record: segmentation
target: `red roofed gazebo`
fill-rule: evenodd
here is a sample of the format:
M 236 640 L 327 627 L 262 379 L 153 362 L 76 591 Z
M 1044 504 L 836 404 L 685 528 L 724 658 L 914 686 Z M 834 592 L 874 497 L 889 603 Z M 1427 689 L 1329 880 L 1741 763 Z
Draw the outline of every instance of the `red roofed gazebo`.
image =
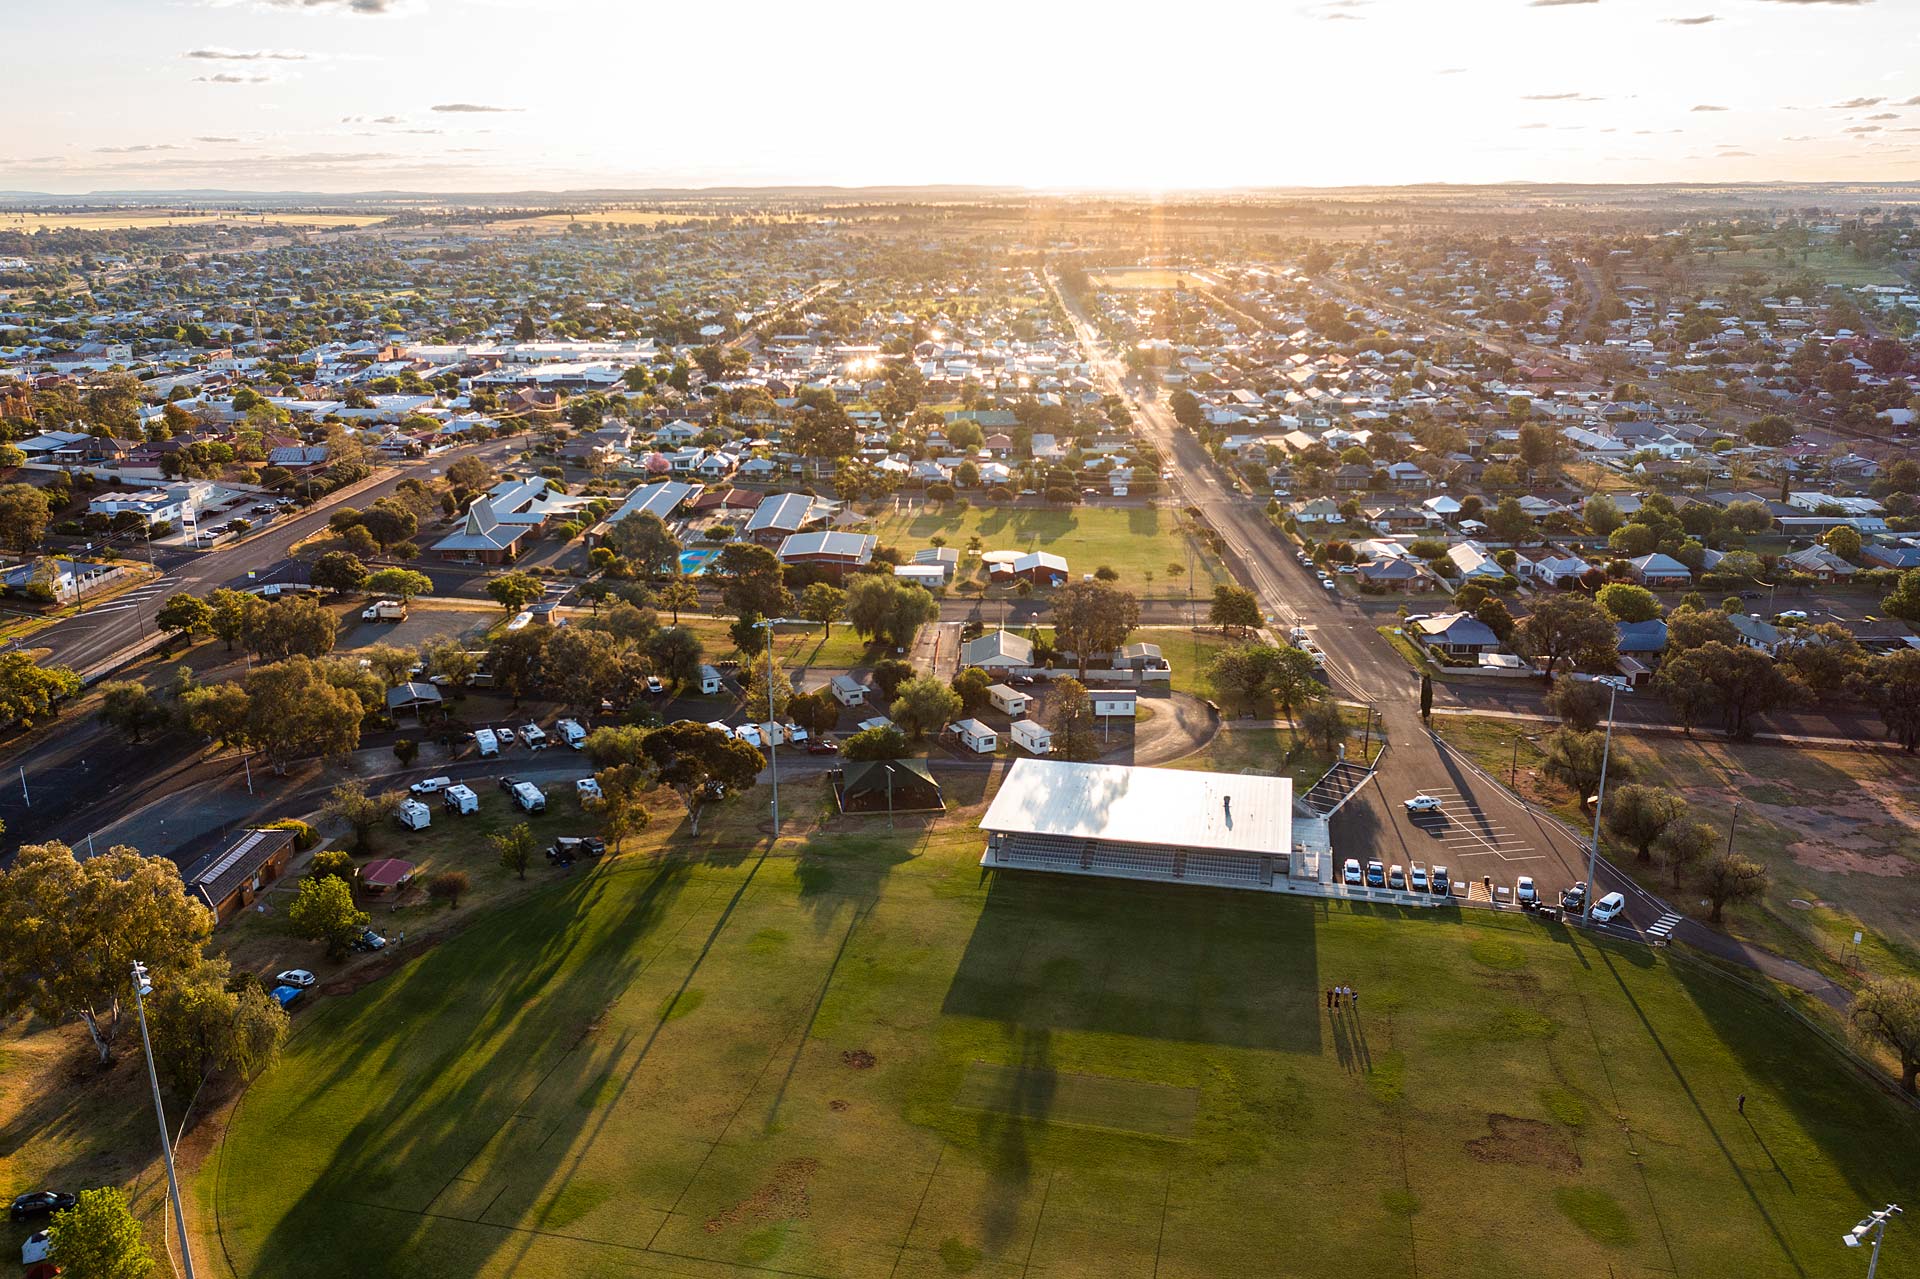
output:
M 361 883 L 369 892 L 379 892 L 404 885 L 412 879 L 416 864 L 400 859 L 382 859 L 368 864 L 360 872 Z

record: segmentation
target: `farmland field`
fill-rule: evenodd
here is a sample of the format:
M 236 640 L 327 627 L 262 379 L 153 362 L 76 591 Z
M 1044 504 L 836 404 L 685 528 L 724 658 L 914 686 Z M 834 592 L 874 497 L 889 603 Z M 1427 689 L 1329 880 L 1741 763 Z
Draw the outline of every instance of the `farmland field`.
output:
M 961 829 L 882 835 L 868 824 L 780 846 L 704 840 L 698 859 L 623 857 L 504 906 L 376 984 L 298 1014 L 284 1059 L 255 1083 L 193 1182 L 215 1272 L 252 1276 L 418 1275 L 1222 1276 L 1853 1275 L 1858 1268 L 1836 1233 L 1920 1177 L 1920 1117 L 1849 1074 L 1793 1022 L 1692 962 L 1507 916 L 1396 912 L 1222 892 L 978 872 L 978 835 Z M 1325 1010 L 1322 988 L 1342 981 L 1362 992 L 1360 1010 Z
M 1873 284 L 1903 285 L 1908 282 L 1893 265 L 1868 261 L 1845 247 L 1829 245 L 1789 251 L 1784 262 L 1769 248 L 1739 249 L 1713 253 L 1695 253 L 1687 260 L 1691 276 L 1698 284 L 1731 284 L 1747 271 L 1755 271 L 1771 283 L 1797 276 L 1804 272 L 1829 285 L 1848 287 Z
M 46 213 L 0 210 L 0 230 L 28 232 L 44 229 L 125 230 L 214 224 L 341 227 L 362 227 L 386 220 L 387 214 L 281 212 L 277 211 L 219 212 L 144 209 L 98 210 Z
M 931 506 L 903 510 L 882 517 L 876 529 L 880 542 L 907 553 L 928 547 L 933 536 L 943 536 L 949 546 L 965 549 L 970 537 L 979 536 L 983 550 L 1044 551 L 1064 556 L 1075 579 L 1105 564 L 1119 573 L 1118 585 L 1145 598 L 1186 598 L 1184 567 L 1189 550 L 1193 555 L 1195 593 L 1201 600 L 1210 600 L 1215 583 L 1231 581 L 1215 556 L 1181 530 L 1175 513 L 1156 507 L 1083 507 L 1063 509 L 973 504 L 961 510 Z M 1176 582 L 1167 569 L 1177 562 L 1183 573 Z
M 1097 289 L 1114 292 L 1137 291 L 1164 291 L 1176 288 L 1193 288 L 1208 283 L 1202 277 L 1186 272 L 1168 269 L 1145 269 L 1141 270 L 1121 270 L 1089 273 L 1089 282 Z

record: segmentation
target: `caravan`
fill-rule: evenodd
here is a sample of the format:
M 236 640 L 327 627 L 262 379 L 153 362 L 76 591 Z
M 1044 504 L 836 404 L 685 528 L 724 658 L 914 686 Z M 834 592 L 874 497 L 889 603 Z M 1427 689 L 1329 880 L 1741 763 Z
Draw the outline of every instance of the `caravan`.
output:
M 571 719 L 561 719 L 556 722 L 556 732 L 567 746 L 575 750 L 583 749 L 587 735 L 585 729 L 578 721 Z
M 491 757 L 499 754 L 500 746 L 498 739 L 492 730 L 483 728 L 479 730 L 473 735 L 479 755 L 483 757 Z
M 530 723 L 521 730 L 520 737 L 529 750 L 535 752 L 543 750 L 551 744 L 547 734 L 535 723 Z
M 443 793 L 444 804 L 447 810 L 456 814 L 471 814 L 478 811 L 477 792 L 463 784 L 456 784 L 447 788 Z
M 403 828 L 416 831 L 429 827 L 431 823 L 431 813 L 427 805 L 416 799 L 409 798 L 401 802 L 395 812 L 396 819 Z

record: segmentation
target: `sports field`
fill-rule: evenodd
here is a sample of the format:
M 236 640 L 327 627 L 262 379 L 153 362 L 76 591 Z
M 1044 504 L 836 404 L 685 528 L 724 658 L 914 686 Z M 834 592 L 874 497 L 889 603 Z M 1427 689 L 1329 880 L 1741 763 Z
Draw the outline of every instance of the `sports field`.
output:
M 1185 563 L 1191 550 L 1196 597 L 1209 601 L 1215 584 L 1231 580 L 1215 557 L 1202 544 L 1184 533 L 1174 512 L 1156 507 L 1080 507 L 1067 509 L 970 503 L 963 511 L 937 505 L 905 509 L 882 517 L 876 529 L 880 542 L 907 553 L 927 547 L 935 535 L 945 537 L 947 545 L 964 550 L 972 536 L 980 536 L 982 550 L 1045 551 L 1065 557 L 1075 580 L 1105 564 L 1119 574 L 1118 585 L 1145 598 L 1186 598 Z M 1177 582 L 1167 569 L 1176 563 L 1182 567 Z
M 1219 1276 L 1855 1275 L 1839 1232 L 1920 1179 L 1920 1118 L 1846 1072 L 1796 1025 L 1718 978 L 1644 949 L 1601 944 L 1516 917 L 1368 913 L 1246 894 L 1012 876 L 982 883 L 973 833 L 900 835 L 842 833 L 763 861 L 757 851 L 709 844 L 699 864 L 623 858 L 503 908 L 374 985 L 300 1013 L 284 1060 L 255 1084 L 194 1182 L 201 1215 L 218 1227 L 203 1264 L 246 1276 L 410 1275 Z M 1327 1011 L 1321 991 L 1342 981 L 1362 992 L 1360 1011 Z

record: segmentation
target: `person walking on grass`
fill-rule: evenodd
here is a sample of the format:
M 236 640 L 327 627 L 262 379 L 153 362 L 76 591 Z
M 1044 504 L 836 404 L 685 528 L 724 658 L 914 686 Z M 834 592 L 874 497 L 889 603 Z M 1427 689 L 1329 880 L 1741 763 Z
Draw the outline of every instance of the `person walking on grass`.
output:
M 1744 1117 L 1745 1094 L 1742 1093 L 1738 1096 L 1736 1105 L 1737 1113 Z
M 1334 992 L 1333 988 L 1327 988 L 1324 993 L 1326 1007 L 1330 1010 L 1334 1008 Z
M 1358 998 L 1357 991 L 1350 988 L 1348 994 L 1350 1007 L 1357 1011 L 1357 1004 Z

